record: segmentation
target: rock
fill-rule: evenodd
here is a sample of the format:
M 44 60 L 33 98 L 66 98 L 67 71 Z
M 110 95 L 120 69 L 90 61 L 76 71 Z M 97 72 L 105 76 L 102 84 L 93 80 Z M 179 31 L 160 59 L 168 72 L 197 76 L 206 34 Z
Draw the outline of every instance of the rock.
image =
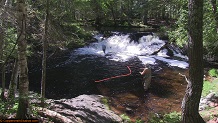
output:
M 208 107 L 209 106 L 205 104 L 199 106 L 199 111 L 205 110 L 207 106 Z
M 126 110 L 127 115 L 128 114 L 132 114 L 133 112 L 133 110 L 131 108 L 127 107 Z
M 208 94 L 205 98 L 209 101 L 211 101 L 215 96 L 215 92 L 211 92 L 213 93 Z
M 210 102 L 209 105 L 211 107 L 215 107 L 215 103 L 214 102 Z
M 80 120 L 84 123 L 105 123 L 118 122 L 122 122 L 122 119 L 116 114 L 110 110 L 108 109 L 106 105 L 101 103 L 101 99 L 104 97 L 100 95 L 81 95 L 75 98 L 69 99 L 67 99 L 55 100 L 51 101 L 51 104 L 50 109 L 55 111 L 71 119 L 82 119 Z
M 203 99 L 203 97 L 200 101 L 201 104 L 206 104 L 208 100 L 207 99 Z
M 218 123 L 218 118 L 213 118 L 213 119 L 208 121 L 207 123 Z

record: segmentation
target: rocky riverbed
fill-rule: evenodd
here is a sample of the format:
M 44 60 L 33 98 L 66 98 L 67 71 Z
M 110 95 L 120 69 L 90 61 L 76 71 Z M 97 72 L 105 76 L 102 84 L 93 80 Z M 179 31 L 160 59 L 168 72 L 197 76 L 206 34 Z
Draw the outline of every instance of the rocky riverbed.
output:
M 199 110 L 201 115 L 207 123 L 218 123 L 218 94 L 217 96 L 215 92 L 211 92 L 211 93 L 206 96 L 207 97 L 202 97 L 199 104 Z
M 80 95 L 80 96 L 70 99 L 63 99 L 57 100 L 49 99 L 46 101 L 49 105 L 46 110 L 43 111 L 43 113 L 38 113 L 42 115 L 41 120 L 42 122 L 47 121 L 46 118 L 51 117 L 49 118 L 57 122 L 63 122 L 65 121 L 75 123 L 73 122 L 90 123 L 109 123 L 114 122 L 121 123 L 125 122 L 119 115 L 112 111 L 110 109 L 107 103 L 108 99 L 105 97 L 101 95 Z M 212 92 L 205 97 L 202 97 L 199 106 L 199 110 L 204 119 L 207 123 L 217 123 L 218 121 L 218 96 L 213 92 Z M 50 111 L 50 115 L 48 112 L 46 115 L 47 109 Z M 55 116 L 52 116 L 52 112 L 53 114 L 55 111 Z

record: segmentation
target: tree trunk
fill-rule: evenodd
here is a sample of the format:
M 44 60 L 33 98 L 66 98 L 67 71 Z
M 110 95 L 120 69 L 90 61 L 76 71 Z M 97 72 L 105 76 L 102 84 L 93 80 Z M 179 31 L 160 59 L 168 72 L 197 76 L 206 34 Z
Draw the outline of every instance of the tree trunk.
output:
M 5 3 L 5 7 L 12 7 L 12 0 L 6 0 Z
M 114 12 L 114 7 L 112 5 L 108 5 L 109 8 L 112 14 L 113 19 L 114 23 L 114 26 L 117 26 L 116 20 L 116 16 Z
M 45 117 L 47 117 L 51 119 L 55 122 L 66 123 L 75 123 L 79 121 L 73 121 L 65 116 L 62 115 L 54 111 L 44 108 L 39 107 L 37 111 L 39 115 L 41 115 Z
M 18 74 L 19 69 L 18 68 L 18 63 L 17 59 L 15 59 L 13 68 L 11 78 L 9 89 L 9 94 L 8 98 L 12 100 L 15 98 L 15 94 L 17 90 L 17 86 Z
M 148 16 L 148 2 L 149 1 L 145 0 L 144 6 L 143 17 L 143 24 L 146 25 L 148 24 L 148 18 L 147 20 Z
M 1 65 L 2 77 L 2 81 L 1 79 L 2 83 L 2 86 L 1 99 L 5 101 L 6 97 L 5 96 L 5 67 L 4 62 L 2 66 Z
M 189 0 L 189 25 L 188 34 L 189 42 L 188 40 L 189 50 L 189 79 L 184 98 L 182 104 L 182 119 L 183 123 L 204 123 L 204 121 L 200 115 L 199 112 L 199 104 L 201 96 L 203 85 L 203 33 L 203 0 Z
M 131 25 L 131 11 L 132 13 L 131 8 L 130 2 L 132 1 L 128 0 L 127 3 L 127 22 L 130 27 Z
M 99 4 L 100 4 L 98 0 L 94 0 L 90 2 L 92 2 L 92 5 L 90 6 L 93 6 L 94 11 L 96 15 L 95 20 L 95 24 L 96 26 L 100 26 L 101 24 L 102 19 L 101 14 L 102 13 L 101 10 L 102 12 L 101 7 Z
M 29 111 L 28 113 L 29 108 L 29 104 L 28 95 L 29 88 L 28 71 L 27 65 L 26 50 L 27 46 L 26 39 L 26 16 L 27 14 L 26 9 L 25 0 L 17 0 L 17 14 L 18 20 L 17 18 L 18 26 L 18 32 L 20 36 L 19 36 L 20 38 L 18 40 L 18 61 L 20 73 L 19 80 L 19 103 L 16 118 L 21 119 L 25 119 L 29 117 Z
M 4 6 L 3 5 L 5 4 L 5 0 L 0 0 L 0 5 Z
M 2 80 L 1 78 L 2 86 L 1 99 L 4 100 L 5 100 L 5 95 L 4 97 L 5 91 L 5 61 L 3 55 L 4 57 L 4 30 L 2 26 L 0 28 L 0 67 L 2 75 Z
M 42 67 L 42 72 L 41 87 L 41 106 L 44 107 L 45 91 L 46 75 L 46 60 L 47 62 L 46 58 L 47 54 L 46 56 L 47 46 L 48 29 L 48 25 L 49 9 L 49 0 L 47 0 L 46 9 L 46 14 L 45 23 L 44 36 L 42 41 L 43 43 L 43 52 Z

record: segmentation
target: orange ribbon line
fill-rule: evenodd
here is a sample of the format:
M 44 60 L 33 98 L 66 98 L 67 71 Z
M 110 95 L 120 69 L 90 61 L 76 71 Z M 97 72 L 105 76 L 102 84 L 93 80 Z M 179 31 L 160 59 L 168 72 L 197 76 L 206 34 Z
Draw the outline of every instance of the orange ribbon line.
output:
M 129 66 L 126 67 L 129 69 L 129 73 L 128 74 L 124 74 L 120 75 L 107 78 L 99 80 L 94 81 L 96 82 L 100 82 L 112 79 L 117 78 L 118 78 L 131 75 L 132 72 Z

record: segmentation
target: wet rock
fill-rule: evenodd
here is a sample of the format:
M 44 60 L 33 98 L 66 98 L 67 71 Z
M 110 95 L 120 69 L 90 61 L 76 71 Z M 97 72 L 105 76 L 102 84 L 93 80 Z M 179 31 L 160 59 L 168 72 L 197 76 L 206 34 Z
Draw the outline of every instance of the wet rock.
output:
M 126 113 L 129 114 L 130 114 L 134 113 L 132 109 L 128 107 L 126 109 Z
M 71 119 L 79 119 L 84 123 L 105 123 L 118 122 L 122 122 L 122 119 L 116 114 L 107 108 L 107 106 L 101 103 L 101 99 L 104 97 L 100 95 L 81 95 L 77 97 L 70 99 L 52 100 L 50 109 L 64 115 L 65 116 Z

